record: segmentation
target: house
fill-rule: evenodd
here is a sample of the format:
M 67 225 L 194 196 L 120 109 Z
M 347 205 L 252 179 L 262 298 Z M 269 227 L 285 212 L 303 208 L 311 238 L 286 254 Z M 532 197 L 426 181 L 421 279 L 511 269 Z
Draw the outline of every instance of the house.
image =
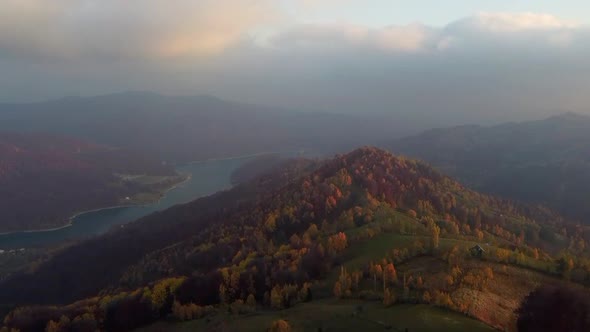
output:
M 471 254 L 477 257 L 481 257 L 485 252 L 485 250 L 478 244 L 476 245 L 470 249 Z

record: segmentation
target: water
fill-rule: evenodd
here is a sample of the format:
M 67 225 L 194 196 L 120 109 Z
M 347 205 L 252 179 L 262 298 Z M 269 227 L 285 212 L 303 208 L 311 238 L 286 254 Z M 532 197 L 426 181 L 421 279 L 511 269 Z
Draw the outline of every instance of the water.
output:
M 141 206 L 121 207 L 88 212 L 81 214 L 74 218 L 71 226 L 53 230 L 29 232 L 22 232 L 0 235 L 0 249 L 25 248 L 55 244 L 63 241 L 90 237 L 104 233 L 114 226 L 127 223 L 154 212 L 165 209 L 177 204 L 185 203 L 200 197 L 206 196 L 230 187 L 230 176 L 233 171 L 246 161 L 248 157 L 209 161 L 190 164 L 177 167 L 178 172 L 192 174 L 191 178 L 170 191 L 158 202 Z

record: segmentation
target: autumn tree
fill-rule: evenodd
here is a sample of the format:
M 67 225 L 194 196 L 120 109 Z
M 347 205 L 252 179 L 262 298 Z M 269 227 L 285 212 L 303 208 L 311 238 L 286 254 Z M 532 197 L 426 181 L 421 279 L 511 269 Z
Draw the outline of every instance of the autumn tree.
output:
M 424 285 L 423 278 L 421 276 L 418 276 L 417 280 L 416 278 L 416 288 L 418 289 L 422 289 Z
M 60 332 L 65 331 L 69 324 L 69 317 L 67 320 L 67 324 L 64 326 L 58 322 L 51 320 L 48 323 L 45 329 L 45 332 Z
M 383 302 L 384 305 L 388 307 L 394 304 L 396 299 L 395 298 L 395 294 L 388 288 L 387 287 L 384 291 Z
M 422 299 L 425 303 L 431 303 L 432 299 L 432 297 L 429 291 L 425 291 L 423 294 Z
M 333 235 L 328 238 L 328 251 L 332 253 L 338 253 L 342 251 L 346 248 L 348 243 L 346 235 L 342 232 L 338 232 L 340 233 Z
M 279 286 L 276 286 L 272 288 L 270 295 L 270 304 L 272 308 L 277 309 L 281 309 L 283 306 L 283 296 L 282 298 L 281 290 Z
M 273 322 L 268 330 L 268 332 L 290 332 L 292 331 L 291 327 L 286 320 L 277 320 Z
M 390 264 L 387 264 L 383 272 L 384 279 L 388 281 L 387 282 L 393 283 L 397 282 L 397 273 L 393 263 L 388 263 Z
M 434 250 L 438 249 L 439 245 L 440 237 L 440 227 L 436 225 L 436 224 L 432 219 L 428 221 L 428 226 L 431 238 L 431 249 Z
M 255 308 L 256 306 L 256 300 L 254 295 L 253 294 L 249 294 L 246 300 L 246 304 L 251 307 Z
M 342 286 L 340 282 L 341 281 L 336 281 L 334 286 L 333 291 L 334 295 L 339 298 L 342 298 L 343 293 L 342 290 Z

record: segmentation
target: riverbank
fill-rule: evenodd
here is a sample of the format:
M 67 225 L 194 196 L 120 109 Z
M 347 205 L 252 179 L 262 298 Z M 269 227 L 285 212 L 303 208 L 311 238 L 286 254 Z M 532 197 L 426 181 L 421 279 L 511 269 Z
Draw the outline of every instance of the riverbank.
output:
M 61 226 L 54 227 L 50 228 L 46 228 L 29 230 L 24 230 L 5 232 L 1 232 L 0 236 L 7 235 L 27 233 L 34 233 L 49 232 L 61 230 L 72 226 L 75 219 L 85 214 L 108 210 L 129 207 L 147 206 L 148 205 L 157 203 L 170 191 L 175 189 L 181 185 L 191 180 L 192 176 L 191 174 L 184 174 L 184 176 L 180 176 L 180 181 L 174 183 L 163 190 L 161 190 L 157 199 L 149 201 L 132 203 L 128 204 L 121 204 L 81 211 L 73 214 L 72 216 L 67 219 L 67 223 Z
M 232 187 L 230 181 L 230 177 L 233 172 L 249 159 L 242 156 L 229 160 L 202 162 L 183 166 L 175 165 L 176 174 L 192 174 L 182 185 L 178 183 L 175 189 L 168 188 L 168 192 L 156 203 L 137 206 L 119 207 L 106 209 L 102 208 L 95 212 L 78 213 L 70 225 L 51 231 L 46 230 L 38 232 L 21 232 L 8 235 L 0 235 L 0 249 L 4 250 L 24 248 L 52 248 L 59 245 L 92 238 L 106 233 L 115 229 L 123 228 L 127 224 L 159 211 L 163 211 L 178 204 L 184 204 Z
M 7 248 L 17 248 L 46 245 L 83 237 L 88 237 L 104 233 L 114 226 L 127 223 L 154 212 L 163 210 L 174 205 L 186 203 L 198 198 L 213 194 L 221 190 L 225 190 L 232 187 L 230 179 L 232 173 L 245 162 L 250 159 L 270 154 L 294 155 L 299 152 L 294 150 L 287 152 L 263 152 L 223 158 L 215 158 L 174 165 L 178 174 L 185 174 L 186 178 L 165 188 L 157 199 L 141 204 L 129 204 L 129 202 L 120 202 L 121 204 L 82 211 L 74 214 L 67 220 L 67 224 L 56 227 L 41 228 L 36 230 L 11 231 L 0 234 L 0 249 Z

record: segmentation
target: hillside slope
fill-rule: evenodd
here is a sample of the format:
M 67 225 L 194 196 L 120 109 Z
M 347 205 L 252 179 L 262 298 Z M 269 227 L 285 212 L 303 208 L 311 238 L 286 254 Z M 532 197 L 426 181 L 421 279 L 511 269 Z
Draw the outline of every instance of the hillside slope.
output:
M 419 135 L 398 140 L 385 145 L 391 151 L 427 161 L 440 170 L 459 179 L 471 187 L 482 191 L 528 202 L 533 202 L 547 205 L 570 217 L 576 218 L 583 222 L 590 222 L 587 217 L 590 209 L 586 203 L 590 197 L 590 193 L 587 189 L 590 185 L 590 153 L 587 147 L 590 146 L 590 117 L 572 113 L 568 113 L 539 121 L 506 124 L 491 127 L 467 126 L 429 130 Z
M 125 175 L 134 174 L 153 175 L 167 180 L 160 187 L 170 185 L 170 181 L 178 181 L 175 171 L 172 167 L 164 166 L 156 159 L 146 157 L 128 150 L 115 149 L 74 138 L 44 134 L 0 133 L 0 232 L 51 228 L 65 225 L 72 214 L 85 210 L 124 203 L 126 197 L 132 198 L 135 194 L 161 190 L 158 186 L 146 186 L 138 182 L 124 179 Z
M 64 250 L 49 261 L 24 274 L 16 276 L 0 284 L 0 302 L 6 305 L 40 303 L 64 303 L 89 297 L 85 300 L 63 307 L 23 308 L 10 312 L 4 324 L 26 331 L 45 327 L 51 319 L 57 324 L 62 316 L 109 330 L 127 330 L 170 315 L 181 321 L 229 311 L 235 314 L 251 312 L 255 308 L 288 308 L 298 303 L 326 297 L 382 302 L 387 308 L 396 302 L 432 304 L 470 315 L 496 327 L 512 329 L 515 322 L 514 310 L 524 296 L 541 282 L 567 277 L 580 283 L 589 283 L 590 268 L 583 230 L 567 223 L 547 209 L 517 204 L 471 191 L 422 162 L 398 157 L 374 148 L 362 148 L 320 163 L 300 161 L 238 186 L 233 189 L 149 216 L 124 228 Z M 496 291 L 502 283 L 506 287 L 504 295 L 508 301 L 500 301 Z M 486 254 L 476 255 L 470 249 L 480 243 Z M 368 321 L 379 322 L 378 316 L 367 316 Z

